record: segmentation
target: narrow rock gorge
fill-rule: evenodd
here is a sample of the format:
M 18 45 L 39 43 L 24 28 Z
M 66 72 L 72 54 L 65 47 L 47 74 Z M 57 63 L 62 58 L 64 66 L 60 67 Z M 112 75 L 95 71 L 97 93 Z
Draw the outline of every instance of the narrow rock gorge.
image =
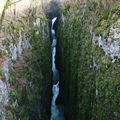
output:
M 120 46 L 120 0 L 32 0 L 1 0 L 0 7 L 0 120 L 120 120 Z

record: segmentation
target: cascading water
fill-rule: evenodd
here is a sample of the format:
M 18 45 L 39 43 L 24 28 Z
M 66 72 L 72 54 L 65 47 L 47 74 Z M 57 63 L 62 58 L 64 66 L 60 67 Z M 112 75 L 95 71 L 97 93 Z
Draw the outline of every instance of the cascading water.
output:
M 56 104 L 56 100 L 59 94 L 59 83 L 60 77 L 59 76 L 59 72 L 56 67 L 55 59 L 56 53 L 56 48 L 57 42 L 56 35 L 54 27 L 54 23 L 56 22 L 57 18 L 58 17 L 56 17 L 52 19 L 52 25 L 51 29 L 52 39 L 52 65 L 53 79 L 53 86 L 52 90 L 53 96 L 51 106 L 51 120 L 64 120 L 63 110 L 61 106 L 57 106 Z

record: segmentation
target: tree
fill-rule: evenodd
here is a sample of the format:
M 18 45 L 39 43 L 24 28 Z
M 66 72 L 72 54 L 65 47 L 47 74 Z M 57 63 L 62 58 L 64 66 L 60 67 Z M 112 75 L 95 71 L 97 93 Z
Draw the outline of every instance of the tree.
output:
M 2 23 L 5 16 L 5 13 L 9 6 L 13 5 L 11 4 L 16 4 L 16 3 L 21 1 L 22 0 L 18 0 L 13 2 L 13 0 L 7 0 L 4 6 L 1 17 L 0 18 L 0 31 L 2 27 Z

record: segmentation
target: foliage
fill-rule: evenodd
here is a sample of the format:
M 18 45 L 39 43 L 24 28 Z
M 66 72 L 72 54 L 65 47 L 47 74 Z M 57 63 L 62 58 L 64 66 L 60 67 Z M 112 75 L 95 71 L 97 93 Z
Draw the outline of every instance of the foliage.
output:
M 51 52 L 50 54 L 51 47 L 49 37 L 48 39 L 49 33 L 48 35 L 46 28 L 47 30 L 48 21 L 45 17 L 46 16 L 40 15 L 40 14 L 31 19 L 34 21 L 38 18 L 40 18 L 40 22 L 42 22 L 38 25 L 37 25 L 29 24 L 29 16 L 25 16 L 20 18 L 15 19 L 18 21 L 12 21 L 7 24 L 6 33 L 12 35 L 12 41 L 8 38 L 5 44 L 8 49 L 9 49 L 9 45 L 12 43 L 16 45 L 19 39 L 19 31 L 22 30 L 22 40 L 26 40 L 26 36 L 30 38 L 30 47 L 28 50 L 24 50 L 22 57 L 15 62 L 13 62 L 13 67 L 11 67 L 10 72 L 10 77 L 9 81 L 10 85 L 10 99 L 7 111 L 7 119 L 9 120 L 15 119 L 15 118 L 24 120 L 31 119 L 48 120 L 50 111 L 49 109 L 50 107 L 50 83 L 49 85 L 51 70 Z
M 120 90 L 116 89 L 119 84 L 120 75 L 119 73 L 120 71 L 116 64 L 112 63 L 110 59 L 106 56 L 102 50 L 92 43 L 92 36 L 90 33 L 90 26 L 93 26 L 93 32 L 100 34 L 106 37 L 107 36 L 106 31 L 108 31 L 110 26 L 117 20 L 112 17 L 113 15 L 119 9 L 112 7 L 106 10 L 102 3 L 89 2 L 84 9 L 80 4 L 70 6 L 68 11 L 68 7 L 62 9 L 62 13 L 65 17 L 65 22 L 59 21 L 57 39 L 58 37 L 58 45 L 59 51 L 58 49 L 59 57 L 58 55 L 61 76 L 62 84 L 62 89 L 65 106 L 65 115 L 67 120 L 116 120 L 120 119 L 120 114 L 119 116 L 120 108 L 118 107 L 120 104 Z
M 3 69 L 4 68 L 0 67 L 0 78 L 3 74 Z

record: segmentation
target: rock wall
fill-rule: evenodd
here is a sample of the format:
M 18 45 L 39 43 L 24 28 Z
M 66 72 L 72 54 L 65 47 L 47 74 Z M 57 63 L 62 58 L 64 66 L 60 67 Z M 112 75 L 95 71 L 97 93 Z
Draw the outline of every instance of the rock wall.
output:
M 51 46 L 49 38 L 49 30 L 48 21 L 45 16 L 43 12 L 39 10 L 39 6 L 35 8 L 30 8 L 26 10 L 21 14 L 13 16 L 8 15 L 4 18 L 3 23 L 3 24 L 0 36 L 0 70 L 0 119 L 5 120 L 17 120 L 15 119 L 25 120 L 29 119 L 30 120 L 39 120 L 37 119 L 44 120 L 48 120 L 50 116 L 50 107 L 51 99 L 50 97 L 51 93 L 50 89 L 51 85 L 50 83 L 51 75 Z
M 120 119 L 120 114 L 119 116 L 120 108 L 118 107 L 120 104 L 120 67 L 119 62 L 120 64 L 119 58 L 120 48 L 119 44 L 120 38 L 120 29 L 119 25 L 120 11 L 119 1 L 114 1 L 114 5 L 112 0 L 108 2 L 104 0 L 100 1 L 95 0 L 87 2 L 84 1 L 80 3 L 79 1 L 72 4 L 64 4 L 61 10 L 61 19 L 59 22 L 57 34 L 58 44 L 57 50 L 58 54 L 57 58 L 57 62 L 59 66 L 59 70 L 61 75 L 61 80 L 60 97 L 57 99 L 59 104 L 59 98 L 63 98 L 62 102 L 65 106 L 65 114 L 66 120 L 116 120 Z

